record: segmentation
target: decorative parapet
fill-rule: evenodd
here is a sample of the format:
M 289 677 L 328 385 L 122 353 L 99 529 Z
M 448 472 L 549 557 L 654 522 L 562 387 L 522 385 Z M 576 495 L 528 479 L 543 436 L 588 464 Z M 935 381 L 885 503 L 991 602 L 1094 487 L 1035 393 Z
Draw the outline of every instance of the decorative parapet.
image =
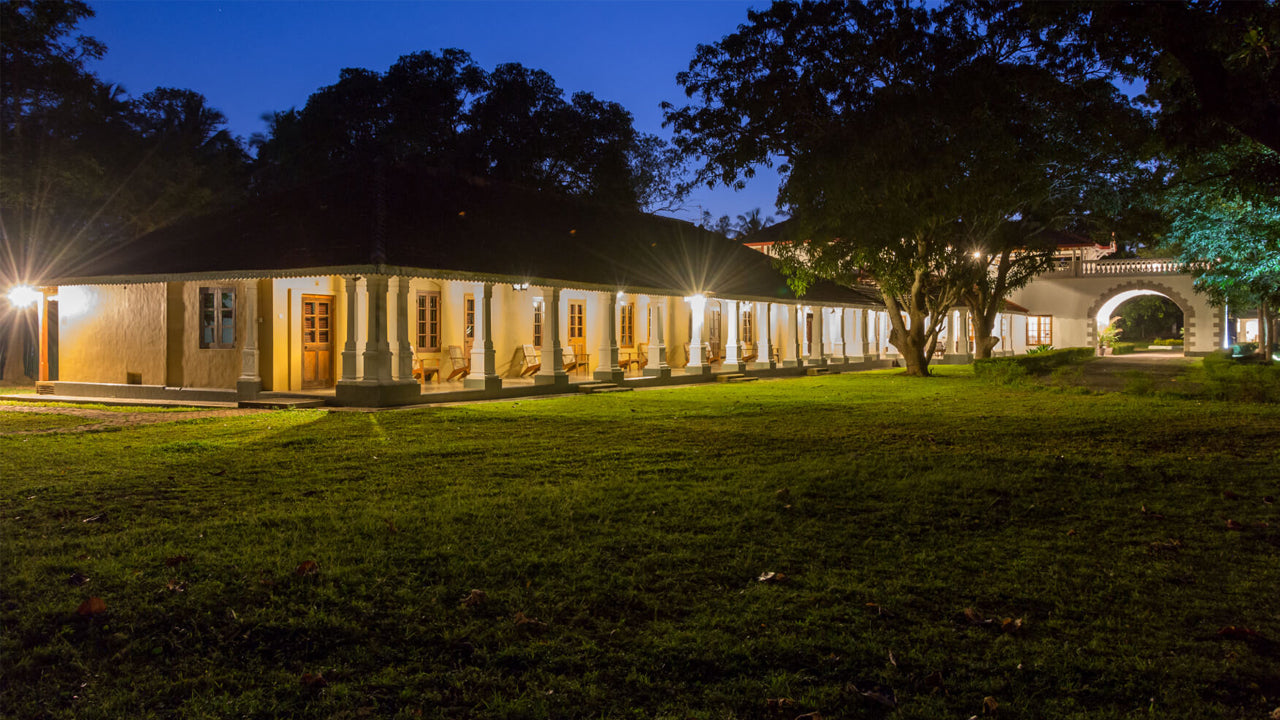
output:
M 1152 276 L 1185 274 L 1188 269 L 1186 265 L 1177 260 L 1169 258 L 1149 258 L 1082 260 L 1074 258 L 1061 258 L 1051 274 L 1073 277 L 1100 276 Z

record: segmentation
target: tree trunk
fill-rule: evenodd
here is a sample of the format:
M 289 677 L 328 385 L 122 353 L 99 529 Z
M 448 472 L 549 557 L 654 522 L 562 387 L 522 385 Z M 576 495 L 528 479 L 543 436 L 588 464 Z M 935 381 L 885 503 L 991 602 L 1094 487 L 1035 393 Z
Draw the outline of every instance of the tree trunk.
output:
M 917 311 L 907 311 L 911 325 L 907 327 L 901 313 L 891 307 L 888 314 L 891 324 L 889 342 L 901 353 L 906 370 L 905 374 L 909 376 L 929 377 L 928 369 L 930 358 L 928 352 L 929 338 L 924 329 L 924 314 Z
M 1264 300 L 1259 303 L 1258 312 L 1259 331 L 1258 342 L 1258 351 L 1262 363 L 1268 364 L 1272 363 L 1272 347 L 1275 341 L 1271 319 L 1272 309 L 1268 301 Z
M 973 324 L 974 334 L 974 359 L 990 359 L 993 348 L 1000 342 L 992 334 L 994 323 L 994 317 L 988 318 L 986 312 L 976 313 L 971 309 L 969 316 Z M 962 334 L 965 329 L 961 328 Z

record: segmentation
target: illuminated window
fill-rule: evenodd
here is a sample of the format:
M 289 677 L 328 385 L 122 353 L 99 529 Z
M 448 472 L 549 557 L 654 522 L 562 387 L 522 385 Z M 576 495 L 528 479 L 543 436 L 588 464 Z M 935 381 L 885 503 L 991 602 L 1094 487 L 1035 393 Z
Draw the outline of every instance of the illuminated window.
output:
M 440 348 L 440 304 L 441 300 L 439 292 L 419 292 L 417 296 L 416 333 L 417 337 L 417 349 L 421 351 L 437 352 Z
M 463 321 L 465 346 L 468 352 L 473 345 L 475 337 L 475 300 L 473 294 L 465 294 L 463 303 L 464 315 Z
M 571 344 L 576 341 L 580 343 L 585 339 L 585 304 L 582 302 L 574 302 L 572 301 L 568 303 L 568 337 Z
M 1027 331 L 1026 342 L 1028 346 L 1052 345 L 1052 316 L 1027 316 Z
M 235 294 L 233 289 L 202 287 L 199 291 L 200 321 L 200 348 L 235 348 Z
M 620 306 L 620 319 L 619 336 L 620 346 L 625 347 L 633 347 L 635 340 L 635 307 L 634 303 L 626 303 Z
M 533 344 L 535 348 L 542 348 L 542 343 L 543 321 L 544 303 L 543 298 L 533 298 Z

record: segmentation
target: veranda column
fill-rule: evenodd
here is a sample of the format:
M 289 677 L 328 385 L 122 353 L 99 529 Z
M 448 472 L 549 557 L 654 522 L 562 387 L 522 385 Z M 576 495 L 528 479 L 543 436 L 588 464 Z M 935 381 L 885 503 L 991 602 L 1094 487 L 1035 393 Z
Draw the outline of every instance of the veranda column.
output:
M 395 326 L 394 330 L 395 352 L 393 371 L 393 377 L 397 380 L 413 380 L 413 348 L 410 340 L 408 315 L 409 311 L 408 298 L 410 287 L 410 278 L 399 276 L 391 279 L 392 287 L 395 293 Z
M 567 385 L 568 377 L 563 364 L 563 349 L 560 332 L 560 287 L 548 287 L 544 298 L 543 329 L 543 347 L 541 359 L 541 367 L 535 379 L 535 383 L 544 384 Z M 550 344 L 546 341 L 550 337 Z
M 857 310 L 858 332 L 858 336 L 860 340 L 861 354 L 864 361 L 869 359 L 870 349 L 870 337 L 869 322 L 872 310 Z
M 652 316 L 651 330 L 654 334 L 649 338 L 648 361 L 643 373 L 647 376 L 670 377 L 670 368 L 668 364 L 665 340 L 665 325 L 667 314 L 666 309 L 669 299 L 665 297 L 651 297 L 649 306 Z
M 757 333 L 756 368 L 773 368 L 774 364 L 772 355 L 773 333 L 773 303 L 757 303 Z
M 387 307 L 388 277 L 381 275 L 366 276 L 367 308 L 367 331 L 365 349 L 362 355 L 363 361 L 363 371 L 362 380 L 368 383 L 387 384 L 392 380 L 391 353 L 387 335 L 388 316 Z
M 359 277 L 355 276 L 343 278 L 346 298 L 345 337 L 344 348 L 342 352 L 342 380 L 349 382 L 357 381 L 357 320 L 358 308 L 357 285 Z
M 704 358 L 702 336 L 704 319 L 705 297 L 701 295 L 695 295 L 686 299 L 690 302 L 691 318 L 691 332 L 687 362 L 686 372 L 703 373 L 706 367 L 703 362 Z
M 738 302 L 733 300 L 725 300 L 728 320 L 726 332 L 726 343 L 724 361 L 724 366 L 739 366 L 739 342 L 738 337 L 741 320 Z
M 803 367 L 805 363 L 804 346 L 805 348 L 804 337 L 805 325 L 803 316 L 804 310 L 803 305 L 798 305 L 789 310 L 791 329 L 792 344 L 795 353 L 794 357 L 796 366 Z
M 624 374 L 619 364 L 619 353 L 617 335 L 618 306 L 617 301 L 617 293 L 608 292 L 603 299 L 604 313 L 602 320 L 602 334 L 600 350 L 600 357 L 595 375 L 595 379 L 616 382 L 623 378 Z
M 832 353 L 833 361 L 842 364 L 846 361 L 845 354 L 845 311 L 843 307 L 832 308 L 832 320 L 833 324 L 832 333 Z
M 255 398 L 261 390 L 258 343 L 258 283 L 256 279 L 244 281 L 242 287 L 244 302 L 245 333 L 242 351 L 242 365 L 240 375 L 237 380 L 237 397 L 250 399 Z
M 813 324 L 811 331 L 812 355 L 818 365 L 826 365 L 827 361 L 824 349 L 825 331 L 825 309 L 819 305 L 812 308 Z
M 481 307 L 476 319 L 477 326 L 476 333 L 482 338 L 482 342 L 473 344 L 471 371 L 464 382 L 464 387 L 471 389 L 495 390 L 502 388 L 501 379 L 496 372 L 496 357 L 492 332 L 492 307 L 493 283 L 481 283 Z
M 966 357 L 971 356 L 971 351 L 968 333 L 968 308 L 962 307 L 957 310 L 958 320 L 955 334 L 957 339 L 957 354 Z

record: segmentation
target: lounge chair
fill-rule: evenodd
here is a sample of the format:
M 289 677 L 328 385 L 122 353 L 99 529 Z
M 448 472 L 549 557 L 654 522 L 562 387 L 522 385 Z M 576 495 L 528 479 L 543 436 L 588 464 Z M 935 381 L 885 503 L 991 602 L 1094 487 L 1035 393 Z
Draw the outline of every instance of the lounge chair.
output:
M 577 359 L 576 354 L 571 346 L 564 346 L 561 351 L 562 355 L 563 370 L 567 373 L 571 372 L 579 367 L 580 363 Z
M 628 371 L 633 368 L 638 372 L 648 364 L 647 345 L 643 343 L 636 345 L 636 350 L 633 356 L 620 361 L 620 365 L 624 371 Z
M 446 379 L 448 382 L 460 377 L 464 378 L 471 370 L 471 365 L 470 358 L 465 354 L 460 346 L 449 346 L 448 350 L 451 367 L 451 373 Z
M 533 345 L 526 344 L 522 346 L 523 358 L 523 368 L 520 374 L 522 378 L 538 372 L 541 368 L 541 364 L 539 360 L 539 356 Z
M 741 362 L 744 363 L 750 363 L 755 361 L 758 357 L 758 347 L 754 342 L 747 346 L 746 352 L 742 355 Z

